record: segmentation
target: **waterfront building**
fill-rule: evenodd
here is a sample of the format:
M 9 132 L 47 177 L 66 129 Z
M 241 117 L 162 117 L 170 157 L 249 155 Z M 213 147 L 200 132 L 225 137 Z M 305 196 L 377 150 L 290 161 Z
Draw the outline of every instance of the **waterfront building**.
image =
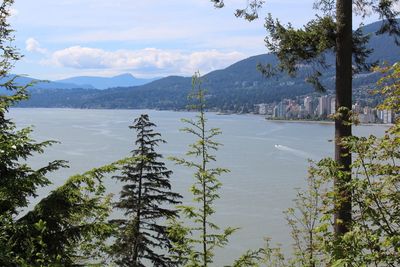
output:
M 376 121 L 376 117 L 374 109 L 371 109 L 373 108 L 366 106 L 368 107 L 364 107 L 362 111 L 364 111 L 359 115 L 359 119 L 360 123 L 375 123 Z
M 262 104 L 260 104 L 256 105 L 257 109 L 257 113 L 262 115 L 266 115 L 268 111 L 268 105 L 264 103 Z
M 324 96 L 322 96 L 319 98 L 318 113 L 319 116 L 324 116 L 328 115 L 328 101 L 329 97 L 326 95 Z M 330 105 L 330 102 L 329 103 Z
M 394 119 L 394 116 L 393 111 L 389 110 L 384 110 L 382 111 L 383 115 L 383 123 L 387 124 L 392 123 L 393 123 Z
M 308 96 L 305 98 L 304 99 L 304 107 L 306 115 L 313 115 L 313 111 L 312 98 Z
M 273 110 L 273 117 L 276 118 L 285 118 L 286 116 L 286 112 L 287 106 L 283 102 L 279 102 L 278 105 L 275 106 Z
M 336 112 L 336 102 L 335 97 L 331 97 L 330 100 L 330 110 L 329 114 L 332 115 Z
M 359 114 L 363 113 L 361 112 L 362 108 L 361 110 L 361 105 L 358 103 L 356 103 L 352 105 L 352 111 L 355 113 Z

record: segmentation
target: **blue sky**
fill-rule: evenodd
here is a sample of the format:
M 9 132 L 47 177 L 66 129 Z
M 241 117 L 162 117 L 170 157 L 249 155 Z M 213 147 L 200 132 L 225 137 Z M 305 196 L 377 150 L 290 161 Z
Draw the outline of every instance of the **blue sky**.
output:
M 245 5 L 247 0 L 226 0 L 226 7 L 222 9 L 215 9 L 209 0 L 45 0 L 16 0 L 11 20 L 12 26 L 16 31 L 16 45 L 25 56 L 16 66 L 14 73 L 26 74 L 32 77 L 52 80 L 81 75 L 112 76 L 124 73 L 130 73 L 138 77 L 158 77 L 170 75 L 182 75 L 189 76 L 199 69 L 203 73 L 226 67 L 235 62 L 250 56 L 267 52 L 263 40 L 266 34 L 263 24 L 265 15 L 269 12 L 284 22 L 290 22 L 296 27 L 300 27 L 313 17 L 316 11 L 312 9 L 313 0 L 269 0 L 261 12 L 259 20 L 250 23 L 234 17 L 234 10 Z M 368 18 L 366 22 L 371 22 L 375 18 Z

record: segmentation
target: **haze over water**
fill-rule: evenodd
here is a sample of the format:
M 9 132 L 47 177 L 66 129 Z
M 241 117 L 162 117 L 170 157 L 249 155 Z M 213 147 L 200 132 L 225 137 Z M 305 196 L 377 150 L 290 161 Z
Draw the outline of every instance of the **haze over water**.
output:
M 230 263 L 247 249 L 255 249 L 263 245 L 263 238 L 267 236 L 272 237 L 272 243 L 282 243 L 286 249 L 290 241 L 289 232 L 282 212 L 291 206 L 296 192 L 294 188 L 303 187 L 307 175 L 308 159 L 317 160 L 323 157 L 333 155 L 333 143 L 327 141 L 333 139 L 334 130 L 331 124 L 280 122 L 266 121 L 263 117 L 251 115 L 218 115 L 214 113 L 207 113 L 209 127 L 219 127 L 223 133 L 217 140 L 223 144 L 217 154 L 217 166 L 230 169 L 231 172 L 221 177 L 222 184 L 221 198 L 217 203 L 215 221 L 222 226 L 241 227 L 239 231 L 233 235 L 229 246 L 218 253 L 214 266 L 222 266 Z M 15 121 L 18 127 L 35 126 L 33 136 L 37 141 L 56 140 L 62 142 L 46 150 L 44 155 L 35 156 L 31 162 L 38 167 L 51 160 L 60 159 L 69 161 L 70 168 L 61 170 L 50 177 L 55 187 L 62 184 L 67 177 L 109 163 L 127 156 L 134 147 L 135 132 L 127 128 L 139 114 L 148 113 L 151 119 L 157 126 L 157 130 L 168 143 L 161 146 L 158 151 L 163 154 L 168 167 L 175 172 L 172 177 L 174 191 L 181 193 L 185 200 L 190 200 L 189 187 L 193 182 L 191 170 L 175 165 L 166 158 L 172 156 L 183 157 L 188 145 L 194 141 L 193 137 L 178 130 L 185 126 L 180 118 L 192 118 L 197 114 L 188 112 L 157 111 L 151 110 L 88 110 L 66 109 L 12 109 L 10 115 Z M 388 128 L 384 126 L 359 126 L 354 128 L 354 135 L 380 135 Z M 106 182 L 108 190 L 118 195 L 121 186 L 109 178 Z M 41 197 L 49 193 L 49 188 L 39 190 Z

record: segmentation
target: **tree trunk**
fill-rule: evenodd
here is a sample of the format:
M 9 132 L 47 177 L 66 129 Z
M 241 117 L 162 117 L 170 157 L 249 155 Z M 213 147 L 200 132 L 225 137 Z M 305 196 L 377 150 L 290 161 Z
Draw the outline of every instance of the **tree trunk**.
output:
M 137 197 L 138 201 L 137 205 L 138 205 L 137 209 L 136 218 L 135 232 L 136 238 L 134 246 L 133 256 L 134 267 L 139 266 L 139 246 L 142 241 L 141 238 L 140 234 L 141 216 L 142 194 L 142 186 L 143 170 L 145 163 L 143 159 L 142 159 L 140 163 L 139 181 L 138 190 L 138 195 Z M 145 157 L 146 155 L 144 141 L 142 140 L 140 145 L 141 153 L 140 151 L 140 156 Z M 140 131 L 141 140 L 142 139 L 144 138 L 144 126 Z
M 351 136 L 351 126 L 344 123 L 349 120 L 349 113 L 352 103 L 352 0 L 337 0 L 336 4 L 337 20 L 336 53 L 336 109 L 345 108 L 340 114 L 343 115 L 335 118 L 335 159 L 343 171 L 348 173 L 342 177 L 335 177 L 334 185 L 336 190 L 339 194 L 337 197 L 337 204 L 334 216 L 335 223 L 334 228 L 335 234 L 338 236 L 342 235 L 348 231 L 348 226 L 352 219 L 351 191 L 346 187 L 346 183 L 351 180 L 351 155 L 348 150 L 341 145 L 342 138 Z

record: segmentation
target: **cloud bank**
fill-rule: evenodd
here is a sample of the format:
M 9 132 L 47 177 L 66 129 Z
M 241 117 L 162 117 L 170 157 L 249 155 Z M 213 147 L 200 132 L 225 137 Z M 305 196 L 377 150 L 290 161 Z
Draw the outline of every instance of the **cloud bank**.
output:
M 173 50 L 165 50 L 153 48 L 148 48 L 137 50 L 124 50 L 108 51 L 96 48 L 77 46 L 73 46 L 64 49 L 58 50 L 50 54 L 48 58 L 42 62 L 43 64 L 80 70 L 100 70 L 129 71 L 143 74 L 148 73 L 152 73 L 160 75 L 170 74 L 185 75 L 190 75 L 199 69 L 201 73 L 206 73 L 210 71 L 226 67 L 239 60 L 245 58 L 244 54 L 237 52 L 222 52 L 215 50 L 209 50 L 186 53 L 181 51 Z M 37 51 L 41 49 L 38 43 L 34 42 L 34 40 L 30 40 L 29 47 L 30 51 Z M 27 42 L 27 48 L 28 50 L 28 40 Z
M 46 54 L 47 52 L 47 50 L 46 49 L 41 47 L 39 42 L 36 39 L 32 38 L 28 38 L 25 43 L 25 49 L 29 52 L 36 52 L 42 54 Z

